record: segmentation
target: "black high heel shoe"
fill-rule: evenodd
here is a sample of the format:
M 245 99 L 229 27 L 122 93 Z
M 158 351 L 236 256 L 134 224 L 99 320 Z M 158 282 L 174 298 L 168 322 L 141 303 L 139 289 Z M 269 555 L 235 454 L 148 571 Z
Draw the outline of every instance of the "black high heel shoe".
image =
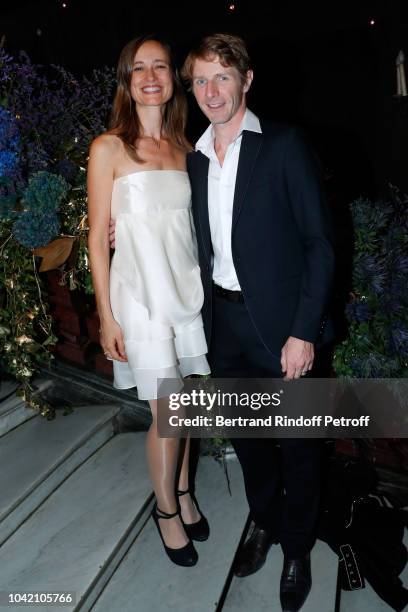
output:
M 187 534 L 192 540 L 199 541 L 204 541 L 208 539 L 210 531 L 208 522 L 202 513 L 200 509 L 197 501 L 194 494 L 188 489 L 184 491 L 178 490 L 177 494 L 179 497 L 188 493 L 189 493 L 194 504 L 201 517 L 197 522 L 191 524 L 187 524 L 183 522 L 184 528 Z
M 175 564 L 186 567 L 193 566 L 198 562 L 198 554 L 190 540 L 184 547 L 175 549 L 167 546 L 164 541 L 159 524 L 159 519 L 170 519 L 180 514 L 179 510 L 173 513 L 167 513 L 161 510 L 157 506 L 156 502 L 152 511 L 152 516 L 156 525 L 165 550 L 170 560 Z

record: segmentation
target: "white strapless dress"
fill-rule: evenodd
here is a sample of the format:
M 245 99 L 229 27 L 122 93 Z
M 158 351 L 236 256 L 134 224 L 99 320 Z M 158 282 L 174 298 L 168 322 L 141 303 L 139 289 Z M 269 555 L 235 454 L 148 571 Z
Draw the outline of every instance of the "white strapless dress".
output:
M 113 316 L 122 328 L 128 362 L 113 361 L 115 387 L 121 389 L 137 387 L 139 399 L 155 399 L 161 395 L 158 389 L 158 379 L 180 379 L 191 374 L 209 374 L 210 370 L 206 358 L 207 348 L 200 311 L 203 303 L 203 293 L 197 256 L 197 246 L 191 210 L 191 190 L 187 172 L 174 170 L 151 170 L 132 173 L 114 180 L 111 205 L 111 216 L 116 220 L 115 237 L 115 250 L 110 267 L 110 299 Z

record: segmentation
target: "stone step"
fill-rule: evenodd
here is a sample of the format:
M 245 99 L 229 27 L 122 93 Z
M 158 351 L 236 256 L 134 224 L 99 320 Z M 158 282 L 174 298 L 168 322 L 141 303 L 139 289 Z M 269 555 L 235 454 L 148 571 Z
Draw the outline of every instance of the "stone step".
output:
M 283 555 L 280 546 L 275 545 L 270 549 L 265 566 L 255 574 L 243 578 L 233 577 L 223 608 L 223 612 L 237 612 L 251 609 L 257 612 L 281 612 L 279 597 L 280 578 L 283 565 Z M 327 544 L 318 540 L 311 553 L 312 575 L 312 589 L 305 603 L 302 608 L 302 612 L 334 612 L 335 606 L 338 559 Z
M 95 593 L 99 591 L 109 573 L 133 540 L 148 514 L 147 502 L 151 499 L 151 488 L 145 462 L 144 433 L 129 433 L 115 436 L 78 468 L 25 522 L 0 548 L 0 591 L 51 592 L 71 591 L 76 594 L 76 604 L 66 605 L 53 605 L 53 611 L 85 610 L 90 608 Z M 24 610 L 39 610 L 39 606 L 25 605 Z M 15 610 L 15 605 L 4 605 L 1 610 Z
M 0 380 L 0 402 L 1 402 L 10 396 L 14 394 L 19 385 L 16 381 L 12 380 Z M 1 376 L 1 369 L 0 371 L 0 378 Z
M 148 429 L 151 422 L 151 413 L 148 402 L 138 399 L 136 389 L 115 389 L 112 385 L 112 381 L 82 368 L 75 367 L 64 362 L 54 360 L 50 368 L 42 370 L 43 374 L 52 379 L 54 383 L 54 392 L 50 397 L 51 404 L 61 403 L 61 396 L 65 387 L 69 385 L 74 397 L 69 398 L 75 402 L 76 397 L 82 398 L 82 403 L 97 404 L 116 404 L 121 407 L 118 416 L 119 421 L 116 433 L 121 433 L 120 425 L 130 426 L 135 430 Z
M 118 610 L 122 612 L 162 612 L 172 610 L 202 612 L 209 612 L 216 609 L 245 523 L 248 511 L 240 465 L 236 459 L 229 459 L 228 466 L 232 496 L 230 496 L 222 466 L 211 457 L 201 457 L 197 471 L 196 486 L 196 495 L 202 509 L 209 521 L 211 533 L 208 541 L 195 543 L 199 558 L 197 565 L 190 568 L 177 567 L 166 556 L 154 522 L 150 518 L 92 609 L 92 612 L 112 612 Z
M 113 435 L 112 418 L 119 409 L 115 406 L 102 405 L 76 408 L 73 412 L 65 416 L 58 412 L 56 418 L 50 421 L 38 416 L 27 421 L 0 438 L 0 465 L 8 467 L 0 471 L 0 543 L 4 542 L 43 501 L 80 465 Z
M 14 393 L 8 396 L 0 402 L 0 438 L 16 427 L 28 420 L 29 420 L 39 415 L 34 409 L 29 407 L 21 397 L 20 397 Z M 38 392 L 44 391 L 52 386 L 52 380 L 47 379 L 37 381 Z

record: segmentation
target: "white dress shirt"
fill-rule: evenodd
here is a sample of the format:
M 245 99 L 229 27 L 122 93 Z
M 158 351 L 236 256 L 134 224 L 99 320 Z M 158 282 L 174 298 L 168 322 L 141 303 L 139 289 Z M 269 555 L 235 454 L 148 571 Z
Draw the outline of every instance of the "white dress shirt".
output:
M 229 144 L 222 167 L 214 150 L 214 131 L 211 124 L 198 141 L 195 149 L 200 151 L 209 158 L 208 187 L 208 198 L 209 222 L 214 255 L 213 270 L 213 280 L 217 285 L 230 290 L 241 290 L 233 263 L 231 245 L 232 214 L 236 177 L 243 130 L 261 133 L 260 120 L 247 108 L 235 139 Z

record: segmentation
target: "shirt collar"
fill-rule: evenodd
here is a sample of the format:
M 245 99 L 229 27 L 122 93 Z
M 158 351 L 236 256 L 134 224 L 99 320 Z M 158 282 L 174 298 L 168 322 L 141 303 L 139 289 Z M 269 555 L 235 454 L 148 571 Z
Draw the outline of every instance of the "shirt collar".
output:
M 234 140 L 237 140 L 241 135 L 244 130 L 262 133 L 261 127 L 259 119 L 251 110 L 247 108 L 237 134 Z M 197 142 L 195 147 L 196 151 L 200 151 L 209 158 L 211 150 L 214 150 L 214 132 L 213 127 L 211 123 Z

